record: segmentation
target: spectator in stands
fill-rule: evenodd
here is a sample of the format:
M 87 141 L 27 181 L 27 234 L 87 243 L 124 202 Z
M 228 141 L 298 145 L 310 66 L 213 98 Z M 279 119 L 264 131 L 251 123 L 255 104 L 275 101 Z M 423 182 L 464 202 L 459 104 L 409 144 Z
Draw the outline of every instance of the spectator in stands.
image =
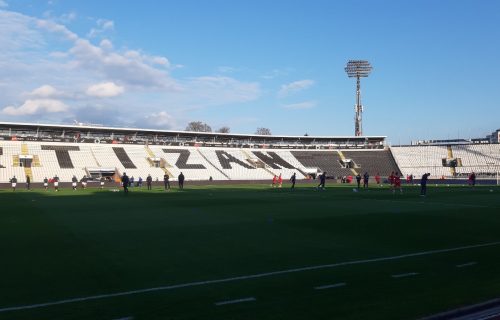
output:
M 126 172 L 124 172 L 123 176 L 121 178 L 122 187 L 123 187 L 125 195 L 126 194 L 128 194 L 128 189 L 130 181 L 128 175 L 127 177 Z
M 73 175 L 72 180 L 72 185 L 73 191 L 76 191 L 77 188 L 77 184 L 78 180 L 75 175 Z
M 53 178 L 54 187 L 56 192 L 60 191 L 59 190 L 59 180 L 60 180 L 58 176 L 56 174 Z
M 326 177 L 326 173 L 328 172 L 322 172 L 324 173 L 319 176 L 320 182 L 320 183 L 317 187 L 318 191 L 321 187 L 322 190 L 325 190 Z
M 30 190 L 30 176 L 28 175 L 26 175 L 26 189 L 29 190 Z
M 275 174 L 272 180 L 272 187 L 275 188 L 277 183 L 277 179 L 278 179 L 276 175 Z
M 278 179 L 278 187 L 280 188 L 282 187 L 282 183 L 283 181 L 281 173 L 280 172 Z
M 397 172 L 395 172 L 393 179 L 393 193 L 395 193 L 397 187 L 402 195 L 403 191 L 401 185 L 401 177 L 399 173 Z
M 10 179 L 11 184 L 13 191 L 16 191 L 17 181 L 17 179 L 14 175 L 13 178 Z
M 178 180 L 179 188 L 182 189 L 183 189 L 184 185 L 184 182 L 185 178 L 182 172 L 181 171 L 179 177 L 178 175 Z
M 152 188 L 152 180 L 153 180 L 150 174 L 149 173 L 146 179 L 147 185 L 147 190 L 151 190 Z
M 164 187 L 165 191 L 170 190 L 169 175 L 166 173 L 165 173 L 163 178 L 164 180 Z
M 101 176 L 100 181 L 100 189 L 103 189 L 104 188 L 105 180 L 104 176 Z
M 356 178 L 357 186 L 358 191 L 360 188 L 361 175 L 358 173 L 355 178 Z
M 421 187 L 421 191 L 420 196 L 426 197 L 427 184 L 428 178 L 430 175 L 430 173 L 425 173 L 422 177 L 420 183 Z
M 375 176 L 375 180 L 378 186 L 379 184 L 380 186 L 381 178 L 378 172 L 377 173 Z
M 365 172 L 363 176 L 363 185 L 364 189 L 368 188 L 369 178 L 369 176 L 368 172 Z
M 290 179 L 290 180 L 292 184 L 291 189 L 294 190 L 296 181 L 296 173 L 294 172 Z
M 43 181 L 43 185 L 46 191 L 48 191 L 48 182 L 49 182 L 47 177 L 45 177 Z

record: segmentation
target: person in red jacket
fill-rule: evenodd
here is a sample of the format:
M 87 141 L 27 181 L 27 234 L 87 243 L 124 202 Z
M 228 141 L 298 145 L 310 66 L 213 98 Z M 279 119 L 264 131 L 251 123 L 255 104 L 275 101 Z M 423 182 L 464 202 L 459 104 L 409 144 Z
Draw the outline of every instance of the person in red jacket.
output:
M 380 185 L 381 179 L 381 178 L 378 172 L 377 173 L 375 176 L 375 180 L 377 185 Z
M 391 174 L 388 178 L 390 185 L 393 186 L 394 182 L 395 175 L 394 172 L 395 171 L 391 172 Z
M 397 187 L 398 189 L 399 187 L 400 193 L 402 193 L 401 180 L 401 178 L 398 172 L 396 172 L 393 178 L 393 193 L 395 193 Z
M 277 179 L 278 179 L 276 175 L 274 175 L 272 182 L 272 187 L 275 188 L 277 183 Z
M 283 175 L 279 174 L 278 181 L 278 187 L 281 188 L 282 186 L 283 178 L 282 180 L 282 176 Z

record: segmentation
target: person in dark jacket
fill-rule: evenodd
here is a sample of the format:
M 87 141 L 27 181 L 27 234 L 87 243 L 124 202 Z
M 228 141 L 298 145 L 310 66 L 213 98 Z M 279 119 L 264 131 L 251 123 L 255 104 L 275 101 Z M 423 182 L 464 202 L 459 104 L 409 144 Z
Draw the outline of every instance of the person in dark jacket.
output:
M 183 189 L 184 186 L 184 182 L 185 178 L 182 172 L 181 172 L 179 176 L 178 175 L 178 180 L 179 188 L 182 189 Z
M 170 178 L 168 174 L 166 172 L 164 175 L 164 187 L 165 191 L 168 190 L 170 190 L 170 186 L 169 179 Z
M 319 176 L 320 182 L 320 183 L 317 187 L 317 189 L 320 189 L 325 190 L 326 177 L 326 173 L 328 172 L 322 172 L 324 173 Z
M 356 178 L 357 186 L 358 191 L 360 188 L 361 175 L 358 173 L 355 178 Z
M 430 173 L 426 173 L 423 175 L 422 176 L 420 184 L 421 186 L 421 191 L 420 196 L 424 196 L 425 198 L 426 194 L 428 177 L 430 176 Z
M 147 190 L 151 190 L 152 188 L 152 178 L 150 174 L 149 173 L 146 179 L 147 185 Z
M 130 182 L 129 178 L 126 174 L 125 171 L 123 175 L 121 178 L 122 186 L 124 190 L 124 193 L 127 194 L 128 194 L 129 190 L 128 191 L 129 182 Z
M 28 175 L 26 175 L 26 189 L 29 190 L 30 190 L 30 183 L 31 179 L 30 181 L 30 176 Z
M 293 190 L 295 186 L 296 180 L 296 173 L 294 172 L 290 179 L 290 180 L 292 184 L 291 189 Z
M 368 188 L 369 178 L 369 176 L 368 172 L 365 172 L 363 176 L 363 185 L 364 189 Z

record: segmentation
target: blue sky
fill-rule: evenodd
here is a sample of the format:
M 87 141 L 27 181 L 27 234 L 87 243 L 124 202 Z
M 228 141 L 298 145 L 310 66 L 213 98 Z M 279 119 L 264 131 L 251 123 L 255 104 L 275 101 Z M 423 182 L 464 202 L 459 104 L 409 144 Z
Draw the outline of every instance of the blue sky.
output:
M 492 0 L 472 1 L 329 1 L 317 0 L 233 1 L 229 0 L 139 1 L 76 1 L 52 0 L 48 1 L 0 0 L 0 118 L 4 121 L 22 121 L 50 123 L 69 123 L 75 120 L 106 125 L 183 130 L 189 121 L 204 121 L 215 129 L 228 125 L 233 133 L 253 133 L 257 127 L 268 127 L 274 134 L 297 135 L 354 135 L 355 80 L 347 78 L 343 69 L 348 59 L 368 59 L 374 68 L 369 78 L 362 80 L 363 103 L 365 107 L 363 128 L 366 135 L 387 135 L 390 143 L 406 143 L 412 140 L 481 137 L 500 127 L 499 81 L 500 67 L 496 60 L 500 53 L 500 2 Z

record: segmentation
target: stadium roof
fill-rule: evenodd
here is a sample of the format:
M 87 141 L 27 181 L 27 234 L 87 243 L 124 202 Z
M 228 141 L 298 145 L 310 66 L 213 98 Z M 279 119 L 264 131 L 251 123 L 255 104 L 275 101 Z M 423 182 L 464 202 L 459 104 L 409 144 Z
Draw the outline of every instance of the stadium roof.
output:
M 108 132 L 128 134 L 142 133 L 147 134 L 156 134 L 174 136 L 180 135 L 187 136 L 194 136 L 240 138 L 263 138 L 269 140 L 289 139 L 312 140 L 336 140 L 336 139 L 356 141 L 362 141 L 367 139 L 372 140 L 385 140 L 386 136 L 304 136 L 282 135 L 267 135 L 245 134 L 206 132 L 179 131 L 152 129 L 130 128 L 113 127 L 85 124 L 72 125 L 62 124 L 38 124 L 34 123 L 0 122 L 0 128 L 4 128 L 19 129 L 24 128 L 41 129 L 62 130 L 81 131 L 85 130 L 89 131 Z

